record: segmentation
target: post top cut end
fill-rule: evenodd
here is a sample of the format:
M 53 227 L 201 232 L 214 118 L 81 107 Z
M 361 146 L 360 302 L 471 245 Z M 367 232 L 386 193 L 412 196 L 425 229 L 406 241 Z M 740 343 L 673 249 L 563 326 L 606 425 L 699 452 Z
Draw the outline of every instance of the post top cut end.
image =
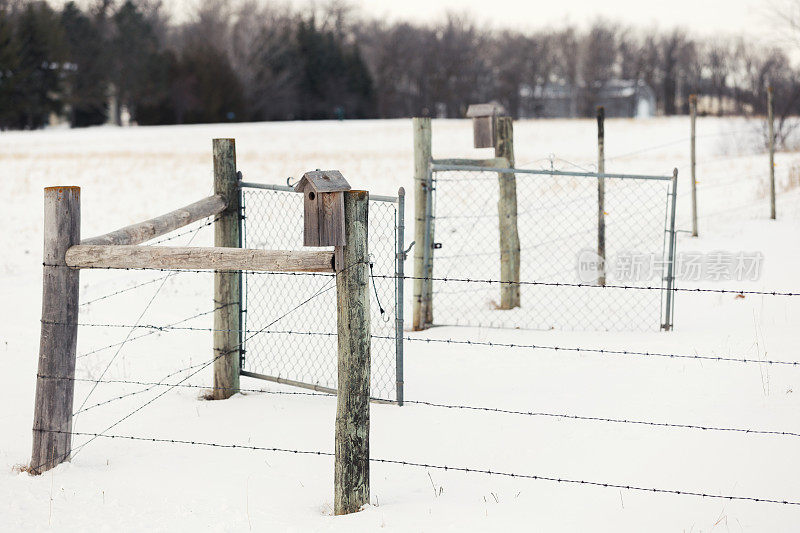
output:
M 314 191 L 320 193 L 325 193 L 347 191 L 351 189 L 350 185 L 338 170 L 328 170 L 326 171 L 316 171 L 306 172 L 298 183 L 294 187 L 295 191 L 300 192 L 304 190 L 307 184 L 310 184 Z
M 44 190 L 45 194 L 55 194 L 59 196 L 63 194 L 67 194 L 80 195 L 80 190 L 81 190 L 79 186 L 54 186 L 50 187 L 45 187 Z
M 473 104 L 469 106 L 466 115 L 469 118 L 489 117 L 496 116 L 503 116 L 507 114 L 505 108 L 498 101 L 492 101 L 488 103 L 478 104 Z

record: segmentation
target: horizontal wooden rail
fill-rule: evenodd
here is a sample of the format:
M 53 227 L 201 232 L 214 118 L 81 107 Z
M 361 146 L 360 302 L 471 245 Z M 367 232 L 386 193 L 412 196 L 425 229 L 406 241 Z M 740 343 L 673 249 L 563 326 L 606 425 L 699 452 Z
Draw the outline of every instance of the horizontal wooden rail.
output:
M 285 272 L 334 272 L 334 255 L 332 251 L 282 251 L 213 247 L 176 247 L 117 245 L 87 245 L 81 244 L 69 248 L 66 254 L 66 264 L 71 267 L 82 268 L 124 268 L 238 270 Z
M 497 158 L 479 159 L 434 159 L 430 162 L 434 165 L 447 165 L 468 166 L 494 168 L 510 168 L 509 161 L 504 157 L 495 157 Z
M 107 234 L 81 241 L 81 245 L 135 245 L 155 238 L 207 217 L 217 215 L 226 209 L 227 203 L 221 195 L 214 195 L 174 211 L 152 219 L 125 227 Z

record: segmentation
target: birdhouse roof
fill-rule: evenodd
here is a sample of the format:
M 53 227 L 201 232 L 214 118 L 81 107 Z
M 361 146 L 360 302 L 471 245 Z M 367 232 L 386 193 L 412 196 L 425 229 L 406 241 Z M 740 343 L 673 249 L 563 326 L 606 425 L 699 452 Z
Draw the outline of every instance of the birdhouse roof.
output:
M 299 192 L 305 190 L 306 184 L 310 184 L 314 191 L 320 193 L 347 191 L 351 189 L 349 184 L 339 171 L 335 170 L 328 170 L 326 171 L 313 171 L 305 173 L 299 182 L 295 186 L 295 191 Z
M 473 104 L 469 106 L 466 115 L 468 118 L 472 118 L 496 116 L 501 116 L 506 115 L 506 110 L 501 104 L 493 100 L 492 102 L 480 104 Z

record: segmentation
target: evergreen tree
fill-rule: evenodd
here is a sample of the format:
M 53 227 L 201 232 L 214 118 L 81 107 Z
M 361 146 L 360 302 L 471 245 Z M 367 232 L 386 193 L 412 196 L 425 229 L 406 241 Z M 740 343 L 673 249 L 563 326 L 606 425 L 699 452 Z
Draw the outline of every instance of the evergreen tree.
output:
M 66 37 L 66 55 L 68 63 L 65 72 L 66 87 L 63 101 L 68 107 L 70 124 L 74 127 L 79 127 L 103 124 L 106 120 L 107 114 L 108 57 L 104 40 L 97 22 L 82 12 L 74 2 L 70 1 L 64 7 L 61 14 L 61 21 Z
M 167 67 L 154 26 L 151 22 L 132 0 L 127 0 L 112 16 L 114 34 L 111 40 L 110 46 L 113 59 L 111 63 L 111 80 L 115 88 L 119 105 L 117 110 L 118 114 L 122 105 L 126 106 L 135 120 L 139 106 L 153 106 L 162 100 L 167 90 L 165 74 Z M 115 117 L 115 121 L 119 124 L 119 117 Z
M 32 129 L 39 128 L 47 124 L 50 114 L 61 110 L 61 83 L 63 64 L 64 35 L 58 16 L 46 2 L 34 2 L 26 5 L 19 16 L 16 27 L 16 37 L 19 47 L 19 66 L 14 76 L 13 108 L 16 113 L 11 125 L 21 129 Z
M 13 31 L 14 22 L 10 11 L 3 6 L 0 10 L 0 129 L 5 129 L 16 126 L 18 122 L 16 118 L 15 97 L 17 82 L 16 76 L 19 68 L 19 44 Z

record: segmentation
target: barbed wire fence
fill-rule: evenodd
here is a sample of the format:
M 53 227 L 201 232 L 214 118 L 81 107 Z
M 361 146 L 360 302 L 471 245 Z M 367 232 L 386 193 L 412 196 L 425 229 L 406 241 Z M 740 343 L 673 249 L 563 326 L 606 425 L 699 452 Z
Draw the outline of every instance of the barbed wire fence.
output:
M 89 438 L 73 450 L 74 455 L 94 440 L 102 438 L 175 444 L 269 452 L 280 452 L 307 455 L 332 456 L 333 452 L 317 450 L 307 450 L 180 439 L 171 439 L 134 435 L 109 434 L 108 432 L 152 404 L 175 388 L 215 389 L 186 382 L 213 364 L 215 360 L 229 353 L 220 354 L 208 361 L 171 371 L 161 379 L 153 381 L 117 379 L 106 379 L 106 372 L 122 348 L 128 343 L 151 334 L 173 331 L 230 331 L 186 325 L 180 325 L 213 312 L 214 310 L 193 315 L 184 319 L 164 325 L 142 323 L 143 316 L 154 299 L 173 273 L 181 272 L 209 273 L 213 270 L 200 270 L 140 269 L 164 271 L 166 275 L 100 296 L 81 304 L 86 307 L 95 302 L 103 300 L 156 283 L 162 282 L 143 311 L 133 324 L 119 324 L 82 322 L 68 325 L 102 328 L 121 328 L 129 330 L 121 342 L 90 351 L 79 356 L 84 357 L 113 348 L 119 348 L 98 378 L 69 378 L 74 381 L 89 384 L 89 392 L 80 406 L 74 411 L 75 415 L 158 389 L 163 390 L 120 418 L 101 432 L 65 431 L 36 427 L 36 431 L 62 433 Z M 268 287 L 259 299 L 264 301 L 269 294 L 298 294 L 302 291 L 310 296 L 286 312 L 285 304 L 271 307 L 272 315 L 262 312 L 259 318 L 238 330 L 242 342 L 234 349 L 243 350 L 247 342 L 251 347 L 255 342 L 270 337 L 266 345 L 274 346 L 272 339 L 283 338 L 283 353 L 309 353 L 302 347 L 312 345 L 304 338 L 314 338 L 321 341 L 316 346 L 327 346 L 316 353 L 310 352 L 311 359 L 318 358 L 323 350 L 328 354 L 335 353 L 335 326 L 316 320 L 305 320 L 316 313 L 314 306 L 319 305 L 329 296 L 330 284 L 335 276 L 331 274 L 247 272 L 248 283 L 256 284 L 269 279 L 272 286 L 265 283 L 262 287 Z M 386 363 L 372 368 L 374 399 L 383 400 L 396 398 L 397 390 L 392 391 L 391 386 L 385 386 L 381 376 L 391 376 L 396 359 L 395 347 L 398 340 L 396 325 L 397 313 L 402 317 L 402 307 L 395 298 L 397 282 L 416 278 L 399 274 L 393 262 L 381 263 L 376 256 L 371 259 L 371 281 L 374 285 L 375 303 L 373 310 L 379 311 L 379 317 L 373 317 L 373 333 L 372 337 L 373 355 L 377 346 L 386 346 L 384 352 L 389 354 L 391 345 L 394 359 L 386 358 Z M 618 417 L 589 415 L 443 403 L 417 399 L 404 401 L 416 406 L 464 411 L 475 411 L 500 415 L 560 418 L 583 422 L 626 424 L 655 428 L 724 432 L 751 435 L 795 438 L 800 437 L 800 432 L 742 427 L 727 427 L 642 419 L 636 420 Z M 679 291 L 726 294 L 758 294 L 768 296 L 794 297 L 800 294 L 789 290 L 761 291 L 702 288 L 665 288 L 663 284 L 651 285 L 641 283 L 600 285 L 585 282 L 579 278 L 572 282 L 560 280 L 560 276 L 575 268 L 574 261 L 570 269 L 558 270 L 558 266 L 546 262 L 546 256 L 542 256 L 542 274 L 524 278 L 518 285 L 537 291 L 536 297 L 547 297 L 546 291 L 550 289 L 574 289 L 586 294 L 611 294 L 617 291 L 621 294 L 656 295 L 661 297 L 666 289 L 673 293 Z M 643 484 L 627 484 L 514 472 L 496 471 L 478 467 L 454 466 L 384 458 L 370 458 L 371 462 L 403 466 L 501 476 L 515 478 L 649 492 L 660 494 L 672 494 L 716 499 L 739 500 L 786 505 L 800 505 L 800 501 L 779 498 L 746 496 L 727 494 L 716 494 L 702 491 L 668 488 L 648 487 Z M 589 194 L 580 194 L 580 185 L 570 184 L 571 179 L 550 187 L 559 198 L 569 197 L 569 201 L 563 203 L 548 201 L 548 188 L 527 190 L 518 184 L 518 190 L 533 197 L 536 202 L 530 212 L 520 211 L 520 219 L 538 213 L 560 212 L 571 217 L 577 227 L 554 233 L 551 239 L 535 243 L 531 249 L 544 248 L 543 252 L 547 252 L 547 246 L 554 243 L 563 246 L 580 246 L 585 232 L 580 225 L 583 220 L 577 213 L 582 214 L 583 207 L 595 199 L 593 187 L 588 187 Z M 412 342 L 437 343 L 452 345 L 495 347 L 538 350 L 567 351 L 608 355 L 626 355 L 640 357 L 656 357 L 674 359 L 691 359 L 729 363 L 781 365 L 795 367 L 800 366 L 800 361 L 692 354 L 681 354 L 588 347 L 572 347 L 506 343 L 464 339 L 436 339 L 400 335 L 400 340 Z M 422 278 L 442 285 L 457 284 L 469 287 L 463 292 L 454 290 L 451 294 L 461 297 L 468 292 L 478 293 L 477 287 L 487 286 L 491 292 L 497 284 L 507 283 L 497 279 L 497 270 L 476 276 L 460 275 L 458 270 L 438 270 L 441 257 L 437 256 L 437 275 Z M 391 242 L 392 250 L 379 252 L 382 257 L 397 257 L 397 211 L 392 212 L 388 208 L 381 214 L 371 206 L 370 213 L 370 236 L 381 234 L 373 228 L 373 222 L 383 228 L 391 225 L 396 233 L 392 236 L 384 235 L 378 238 L 384 243 Z M 458 229 L 466 219 L 473 226 L 484 219 L 493 216 L 496 220 L 496 214 L 488 216 L 482 213 L 494 211 L 494 203 L 487 212 L 487 206 L 479 204 L 475 216 L 451 216 L 452 224 L 440 221 L 449 217 L 437 217 L 437 237 L 442 230 L 451 237 L 458 236 Z M 637 210 L 630 207 L 633 200 L 642 201 L 640 190 L 632 194 L 629 189 L 619 188 L 619 205 L 608 199 L 609 212 L 620 209 L 626 219 L 651 212 L 644 206 Z M 119 395 L 87 406 L 87 401 L 99 384 L 108 385 L 131 385 L 143 387 L 139 390 Z M 262 247 L 292 249 L 291 245 L 281 244 L 280 239 L 288 235 L 295 235 L 294 242 L 300 242 L 300 236 L 292 229 L 277 224 L 264 230 L 267 237 L 263 238 Z M 325 368 L 325 363 L 317 363 L 306 368 L 287 366 L 288 374 L 299 375 L 303 379 L 308 375 L 308 383 L 316 385 L 323 383 L 323 379 L 316 376 L 331 375 L 330 368 Z M 650 234 L 657 231 L 665 232 L 665 226 L 646 229 L 642 240 L 636 241 L 637 237 L 623 233 L 625 242 L 633 242 L 640 246 L 657 243 Z M 329 399 L 330 395 L 309 392 L 279 391 L 240 388 L 241 391 L 271 394 L 313 396 Z M 654 192 L 651 199 L 649 194 L 644 195 L 647 199 L 640 203 L 656 205 L 660 209 L 669 210 L 669 204 L 663 204 L 664 197 Z M 463 255 L 453 254 L 453 263 L 469 261 L 473 258 L 482 258 L 484 255 L 465 248 Z M 169 241 L 185 235 L 194 235 L 203 227 L 213 224 L 213 220 L 203 224 L 195 230 L 187 231 L 158 241 L 154 244 Z M 572 306 L 586 305 L 585 301 L 572 295 L 572 301 L 568 302 Z M 132 335 L 136 329 L 151 330 L 140 337 Z M 281 191 L 248 191 L 248 197 L 254 192 L 265 194 L 277 194 Z M 253 200 L 249 198 L 247 205 L 251 215 L 259 209 L 252 209 Z M 496 175 L 490 169 L 488 179 L 496 184 Z M 43 379 L 66 379 L 58 376 L 38 375 Z M 301 213 L 302 209 L 287 208 L 282 212 Z M 609 235 L 613 235 L 613 219 L 608 222 Z M 534 219 L 531 223 L 537 234 L 542 234 Z M 320 316 L 330 316 L 330 308 L 319 307 L 325 311 Z M 267 206 L 259 216 L 259 220 L 272 209 Z M 616 191 L 615 187 L 607 182 L 607 190 Z M 322 331 L 306 331 L 311 325 Z M 474 236 L 462 237 L 458 241 L 468 241 Z M 274 209 L 275 199 L 266 200 Z M 371 239 L 370 244 L 374 251 L 378 248 Z M 304 317 L 298 318 L 298 311 L 302 309 Z M 491 239 L 497 242 L 496 235 L 489 233 Z M 591 235 L 597 228 L 591 228 L 587 231 Z M 302 217 L 297 225 L 302 230 Z M 377 371 L 379 386 L 375 387 Z M 286 320 L 293 315 L 297 320 Z M 333 338 L 333 349 L 328 345 Z M 586 322 L 577 327 L 586 328 Z M 383 330 L 381 324 L 390 324 Z M 591 217 L 596 214 L 589 209 Z M 393 224 L 387 222 L 394 217 Z M 569 316 L 569 320 L 580 319 Z M 256 247 L 251 241 L 248 246 Z M 563 330 L 570 327 L 558 326 Z M 442 184 L 437 182 L 437 190 Z M 243 360 L 243 368 L 248 359 Z M 248 357 L 253 357 L 251 350 Z M 445 290 L 438 294 L 446 294 Z
M 213 363 L 213 359 L 172 371 L 160 379 L 152 381 L 105 378 L 104 374 L 97 378 L 71 378 L 78 382 L 89 384 L 140 386 L 140 390 L 118 395 L 101 402 L 76 409 L 76 414 L 113 404 L 117 401 L 163 389 L 152 397 L 114 421 L 101 431 L 70 431 L 71 435 L 88 439 L 73 450 L 75 454 L 97 438 L 268 452 L 277 452 L 307 455 L 330 456 L 333 452 L 318 450 L 306 450 L 231 443 L 108 433 L 176 388 L 210 390 L 207 386 L 187 382 Z M 800 438 L 797 432 L 775 429 L 723 426 L 581 414 L 433 402 L 422 399 L 411 399 L 404 402 L 419 407 L 481 412 L 492 415 L 559 418 L 580 422 L 623 424 L 654 428 L 719 432 L 777 438 Z M 438 464 L 389 458 L 372 457 L 373 463 L 525 479 L 664 494 L 787 505 L 796 505 L 800 503 L 784 498 L 720 494 L 704 491 L 646 486 L 641 483 L 623 483 L 495 470 L 480 467 Z M 325 296 L 332 280 L 330 275 L 315 273 L 284 273 L 250 272 L 250 278 L 317 279 L 315 283 L 307 284 L 309 296 L 259 327 L 242 328 L 242 338 L 249 342 L 261 336 L 310 337 L 335 338 L 335 332 L 282 330 L 277 328 L 291 314 L 301 312 Z M 584 352 L 606 355 L 627 355 L 676 359 L 687 358 L 732 363 L 769 364 L 799 367 L 800 362 L 693 354 L 674 354 L 586 347 L 572 347 L 517 344 L 475 340 L 439 339 L 405 336 L 405 341 L 456 345 Z M 79 322 L 80 327 L 143 329 L 159 332 L 178 330 L 212 332 L 215 328 L 205 328 L 184 324 L 207 313 L 201 313 L 164 325 L 144 323 L 122 324 Z M 779 297 L 796 297 L 800 294 L 792 291 L 754 291 L 708 288 L 687 289 L 675 287 L 674 291 L 738 294 L 748 292 Z M 327 394 L 307 392 L 241 388 L 242 391 L 277 395 L 331 397 Z M 457 282 L 474 286 L 499 284 L 504 282 L 493 278 L 479 279 L 459 278 Z M 615 289 L 636 292 L 662 292 L 661 286 L 620 286 Z M 615 286 L 575 283 L 576 288 L 601 292 L 614 290 Z M 391 283 L 402 277 L 392 273 L 380 273 L 377 269 L 370 278 L 374 281 L 382 280 Z M 373 335 L 373 341 L 395 341 L 394 331 L 384 335 L 377 331 Z M 522 284 L 534 287 L 561 286 L 548 282 L 522 280 Z M 214 270 L 197 269 L 180 272 L 210 273 Z M 124 342 L 131 342 L 140 337 L 129 335 Z M 46 428 L 38 428 L 42 431 L 60 431 Z M 447 282 L 452 280 L 442 277 L 438 281 Z M 125 290 L 131 291 L 140 287 L 134 286 Z M 412 275 L 401 279 L 413 279 Z M 39 376 L 46 379 L 52 376 Z

